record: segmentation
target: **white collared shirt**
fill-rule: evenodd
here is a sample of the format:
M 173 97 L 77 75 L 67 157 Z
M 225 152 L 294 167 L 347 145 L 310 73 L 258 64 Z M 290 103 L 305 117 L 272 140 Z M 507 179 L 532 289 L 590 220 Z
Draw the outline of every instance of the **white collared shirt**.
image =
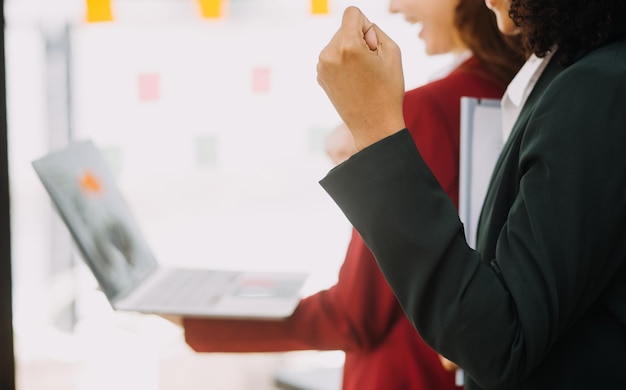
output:
M 501 101 L 502 107 L 502 131 L 503 141 L 506 141 L 518 117 L 523 106 L 540 76 L 549 62 L 555 51 L 553 48 L 544 58 L 539 58 L 533 54 L 529 58 L 515 76 L 508 86 Z

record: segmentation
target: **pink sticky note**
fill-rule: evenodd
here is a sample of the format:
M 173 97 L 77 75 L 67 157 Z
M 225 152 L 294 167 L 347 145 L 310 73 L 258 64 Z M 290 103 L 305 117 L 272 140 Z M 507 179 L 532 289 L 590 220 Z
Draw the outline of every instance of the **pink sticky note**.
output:
M 264 93 L 269 92 L 271 84 L 271 69 L 268 67 L 258 67 L 253 69 L 252 78 L 252 91 L 255 93 Z
M 140 101 L 154 101 L 159 100 L 160 96 L 160 75 L 155 73 L 148 73 L 144 74 L 140 74 L 138 78 L 138 93 Z

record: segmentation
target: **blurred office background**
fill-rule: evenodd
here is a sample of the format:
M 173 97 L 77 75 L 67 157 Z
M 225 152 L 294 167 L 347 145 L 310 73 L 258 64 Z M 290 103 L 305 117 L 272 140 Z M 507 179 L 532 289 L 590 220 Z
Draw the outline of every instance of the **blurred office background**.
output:
M 407 89 L 422 84 L 449 59 L 445 57 L 426 58 L 415 27 L 406 23 L 401 15 L 389 15 L 386 0 L 4 0 L 8 131 L 12 229 L 13 311 L 17 388 L 21 390 L 176 389 L 275 389 L 276 373 L 320 367 L 341 368 L 342 352 L 297 352 L 270 354 L 195 354 L 186 346 L 179 329 L 159 317 L 126 313 L 113 313 L 81 259 L 29 162 L 73 140 L 92 139 L 105 153 L 116 174 L 121 189 L 159 261 L 165 264 L 222 268 L 308 271 L 312 274 L 302 294 L 309 295 L 334 283 L 351 231 L 343 215 L 317 183 L 332 166 L 322 149 L 325 135 L 341 121 L 316 81 L 317 55 L 338 28 L 344 7 L 357 4 L 402 47 Z

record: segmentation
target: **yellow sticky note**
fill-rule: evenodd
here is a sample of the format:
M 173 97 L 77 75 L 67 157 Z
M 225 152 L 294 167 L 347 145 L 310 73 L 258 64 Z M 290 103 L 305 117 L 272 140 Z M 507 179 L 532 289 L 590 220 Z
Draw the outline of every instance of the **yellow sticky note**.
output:
M 86 18 L 87 22 L 101 22 L 112 21 L 113 17 L 111 7 L 111 0 L 86 0 Z
M 311 0 L 311 13 L 314 14 L 328 14 L 328 0 Z
M 198 0 L 202 17 L 205 18 L 210 18 L 212 19 L 221 17 L 222 0 Z

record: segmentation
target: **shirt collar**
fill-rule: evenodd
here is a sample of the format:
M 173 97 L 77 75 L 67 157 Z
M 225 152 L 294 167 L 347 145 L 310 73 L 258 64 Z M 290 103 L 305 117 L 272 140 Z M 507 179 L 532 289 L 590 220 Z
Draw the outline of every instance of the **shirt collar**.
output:
M 506 94 L 512 103 L 519 107 L 524 103 L 526 96 L 534 86 L 556 50 L 550 50 L 544 58 L 540 58 L 535 55 L 531 55 L 513 79 L 507 88 Z
M 545 68 L 556 50 L 553 48 L 547 55 L 542 58 L 532 55 L 521 68 L 508 86 L 506 91 L 501 101 L 502 107 L 502 132 L 503 140 L 507 139 L 527 99 Z

